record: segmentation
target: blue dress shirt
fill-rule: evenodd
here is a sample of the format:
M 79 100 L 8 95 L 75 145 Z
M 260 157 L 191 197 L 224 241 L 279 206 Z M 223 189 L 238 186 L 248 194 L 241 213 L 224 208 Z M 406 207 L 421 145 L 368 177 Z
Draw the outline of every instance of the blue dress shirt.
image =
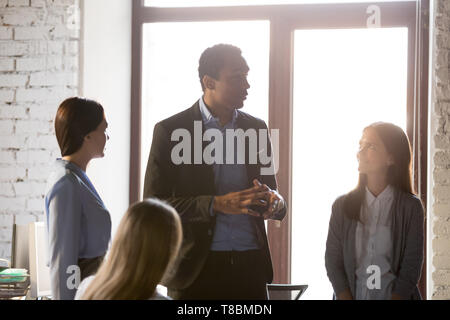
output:
M 49 178 L 45 200 L 45 207 L 48 236 L 48 257 L 50 268 L 50 277 L 53 300 L 71 300 L 75 298 L 76 288 L 70 289 L 67 284 L 68 279 L 74 273 L 67 273 L 68 266 L 78 266 L 78 260 L 82 258 L 92 258 L 104 256 L 108 248 L 111 236 L 111 220 L 110 215 L 99 195 L 83 170 L 73 163 L 58 158 L 54 165 L 54 169 Z
M 217 129 L 221 131 L 223 138 L 223 164 L 213 164 L 213 169 L 215 180 L 216 195 L 223 195 L 232 192 L 237 192 L 249 188 L 248 181 L 247 170 L 245 164 L 237 164 L 237 145 L 235 142 L 234 154 L 235 158 L 234 164 L 226 164 L 226 129 L 237 129 L 236 125 L 237 111 L 235 110 L 231 121 L 222 128 L 218 119 L 213 116 L 201 97 L 199 104 L 205 130 L 212 129 Z M 244 214 L 234 215 L 211 211 L 216 217 L 216 224 L 211 249 L 213 251 L 243 251 L 259 249 L 257 240 L 255 227 L 251 216 Z

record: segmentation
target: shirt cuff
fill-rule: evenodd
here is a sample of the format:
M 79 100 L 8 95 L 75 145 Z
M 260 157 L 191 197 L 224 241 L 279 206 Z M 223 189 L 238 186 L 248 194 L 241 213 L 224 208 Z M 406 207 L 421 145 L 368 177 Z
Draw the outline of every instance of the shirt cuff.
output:
M 213 209 L 213 205 L 215 197 L 212 197 L 212 198 L 209 209 L 210 216 L 213 217 L 215 216 L 215 213 Z

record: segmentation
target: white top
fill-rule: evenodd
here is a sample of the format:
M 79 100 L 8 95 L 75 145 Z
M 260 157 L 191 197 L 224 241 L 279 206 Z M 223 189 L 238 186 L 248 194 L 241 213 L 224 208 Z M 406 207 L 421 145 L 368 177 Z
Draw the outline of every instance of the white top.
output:
M 82 297 L 92 281 L 95 277 L 96 276 L 90 276 L 86 278 L 80 283 L 80 284 L 76 293 L 75 300 L 81 300 L 81 296 Z M 158 285 L 156 289 L 155 295 L 152 297 L 148 299 L 151 300 L 172 300 L 171 298 L 161 293 L 163 291 L 163 287 L 159 285 Z
M 391 211 L 394 195 L 394 191 L 393 187 L 389 185 L 376 197 L 366 188 L 366 195 L 361 208 L 361 222 L 357 223 L 355 242 L 356 256 L 356 300 L 391 300 L 392 287 L 395 276 L 391 271 L 391 266 L 393 245 L 391 232 L 392 218 Z M 380 271 L 377 285 L 377 266 Z M 369 268 L 371 265 L 376 267 Z

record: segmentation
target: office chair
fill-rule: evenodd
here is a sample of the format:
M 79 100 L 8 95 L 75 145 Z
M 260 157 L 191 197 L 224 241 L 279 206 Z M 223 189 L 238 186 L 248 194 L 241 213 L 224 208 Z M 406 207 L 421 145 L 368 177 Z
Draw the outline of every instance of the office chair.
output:
M 301 297 L 308 287 L 308 285 L 281 284 L 267 284 L 269 300 L 297 300 Z

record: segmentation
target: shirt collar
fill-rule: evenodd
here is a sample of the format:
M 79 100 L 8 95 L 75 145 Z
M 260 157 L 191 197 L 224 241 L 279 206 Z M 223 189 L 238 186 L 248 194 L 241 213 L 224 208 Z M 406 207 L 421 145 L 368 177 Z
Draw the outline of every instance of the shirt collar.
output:
M 219 125 L 219 118 L 213 116 L 203 100 L 202 96 L 199 100 L 199 106 L 203 121 L 205 125 L 211 123 L 209 122 L 214 122 Z M 237 117 L 238 113 L 237 110 L 234 110 L 233 115 L 231 122 L 231 125 L 234 127 Z
M 57 158 L 56 163 L 62 166 L 78 173 L 86 174 L 81 168 L 74 163 L 63 159 L 61 158 Z
M 393 196 L 393 187 L 390 185 L 389 185 L 376 197 L 374 196 L 366 186 L 366 201 L 368 206 L 370 206 L 377 200 L 382 201 L 386 201 L 392 198 Z

